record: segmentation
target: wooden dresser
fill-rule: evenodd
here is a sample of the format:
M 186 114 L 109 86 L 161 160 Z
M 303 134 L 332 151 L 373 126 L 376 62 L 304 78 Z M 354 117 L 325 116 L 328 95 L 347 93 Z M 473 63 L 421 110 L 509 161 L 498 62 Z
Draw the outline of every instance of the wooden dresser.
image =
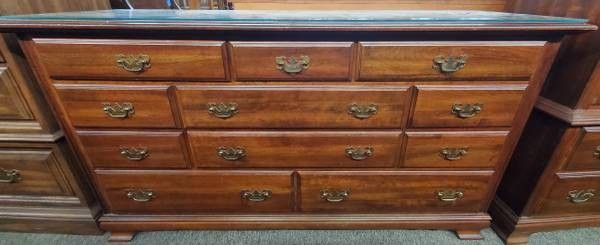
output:
M 463 239 L 480 239 L 479 230 L 490 225 L 487 209 L 558 48 L 562 36 L 596 29 L 583 20 L 484 12 L 416 12 L 404 11 L 306 12 L 117 10 L 5 18 L 0 23 L 2 31 L 19 33 L 22 46 L 71 142 L 82 158 L 106 209 L 99 226 L 112 232 L 112 240 L 130 240 L 137 231 L 175 229 L 331 229 L 396 228 L 452 229 Z

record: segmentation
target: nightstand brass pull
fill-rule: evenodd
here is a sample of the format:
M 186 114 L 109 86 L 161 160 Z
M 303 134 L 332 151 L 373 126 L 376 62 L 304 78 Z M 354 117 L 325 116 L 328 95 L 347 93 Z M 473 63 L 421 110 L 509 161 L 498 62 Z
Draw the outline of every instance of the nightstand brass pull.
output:
M 361 147 L 363 148 L 357 147 L 349 147 L 345 149 L 346 156 L 347 156 L 353 160 L 359 161 L 364 160 L 372 156 L 374 152 L 374 148 L 369 146 L 370 147 Z
M 16 183 L 21 181 L 20 171 L 15 169 L 9 170 L 5 170 L 7 169 L 0 168 L 0 183 Z
M 149 190 L 138 189 L 134 190 L 131 190 L 127 192 L 127 197 L 132 200 L 138 202 L 148 202 L 155 198 L 156 195 L 155 195 L 153 191 Z
M 139 161 L 143 160 L 149 156 L 150 154 L 148 148 L 144 147 L 134 148 L 136 147 L 120 147 L 120 153 L 121 155 L 129 160 L 135 161 Z
M 600 146 L 597 146 L 593 153 L 593 155 L 596 159 L 600 159 Z
M 464 193 L 463 191 L 455 190 L 442 190 L 436 192 L 436 196 L 438 199 L 439 200 L 445 202 L 454 202 L 464 197 Z
M 246 155 L 246 151 L 244 148 L 240 147 L 226 147 L 222 146 L 222 147 L 217 148 L 217 154 L 222 158 L 229 161 L 234 161 L 239 160 L 245 157 Z
M 592 199 L 595 195 L 596 190 L 594 189 L 588 189 L 584 190 L 575 190 L 569 191 L 567 198 L 570 202 L 577 204 L 582 203 L 584 203 Z
M 232 117 L 239 112 L 237 103 L 209 103 L 207 106 L 210 114 L 218 118 L 225 119 L 231 118 Z
M 118 103 L 111 104 L 111 103 L 106 102 L 101 104 L 103 104 L 103 110 L 105 114 L 112 118 L 127 118 L 135 113 L 134 108 L 132 103 L 126 102 L 120 104 Z
M 462 156 L 468 153 L 468 148 L 464 147 L 458 148 L 447 148 L 447 147 L 440 150 L 439 155 L 444 159 L 450 161 L 454 161 L 459 160 L 463 157 Z
M 133 55 L 129 55 L 120 54 L 116 55 L 116 61 L 117 65 L 127 71 L 132 72 L 142 72 L 150 68 L 151 67 L 150 60 L 150 56 L 145 54 Z
M 290 57 L 283 56 L 279 56 L 275 57 L 276 68 L 288 74 L 293 75 L 300 73 L 305 70 L 307 70 L 310 66 L 310 60 L 309 56 L 303 55 L 299 57 L 289 56 Z
M 453 104 L 451 108 L 451 113 L 455 115 L 459 118 L 471 118 L 475 116 L 481 112 L 482 110 L 483 105 L 478 103 L 474 104 Z
M 348 113 L 350 114 L 354 117 L 361 120 L 370 118 L 371 117 L 376 114 L 378 110 L 378 106 L 375 104 L 363 105 L 359 105 L 355 103 L 353 103 L 348 106 Z
M 254 190 L 255 191 L 247 190 L 242 190 L 241 193 L 241 197 L 242 199 L 254 202 L 260 202 L 264 201 L 268 199 L 272 196 L 272 192 L 269 190 L 264 190 L 260 191 Z
M 340 190 L 326 189 L 322 189 L 320 192 L 320 197 L 325 200 L 329 202 L 341 202 L 347 200 L 350 194 L 350 190 Z
M 466 55 L 463 55 L 459 56 L 438 56 L 433 59 L 433 68 L 443 73 L 447 74 L 456 72 L 463 68 L 464 68 L 467 63 L 467 57 Z

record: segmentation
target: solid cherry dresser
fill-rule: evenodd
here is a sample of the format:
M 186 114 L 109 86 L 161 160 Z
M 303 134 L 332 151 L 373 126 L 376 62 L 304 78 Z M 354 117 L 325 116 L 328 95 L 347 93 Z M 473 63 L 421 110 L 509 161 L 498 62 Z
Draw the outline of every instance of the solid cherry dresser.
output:
M 72 146 L 84 160 L 90 177 L 106 208 L 99 225 L 112 233 L 112 240 L 130 240 L 137 231 L 175 229 L 361 229 L 382 228 L 453 229 L 464 239 L 480 239 L 479 230 L 489 225 L 490 217 L 486 212 L 563 37 L 596 28 L 585 20 L 476 11 L 322 11 L 318 12 L 117 10 L 8 17 L 0 22 L 1 30 L 19 34 L 22 46 Z

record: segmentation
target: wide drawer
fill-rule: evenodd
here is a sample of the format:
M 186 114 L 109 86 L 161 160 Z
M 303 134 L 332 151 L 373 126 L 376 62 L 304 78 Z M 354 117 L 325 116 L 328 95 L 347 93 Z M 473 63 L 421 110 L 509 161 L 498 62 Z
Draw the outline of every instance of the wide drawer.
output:
M 351 72 L 352 46 L 353 44 L 349 42 L 232 42 L 232 59 L 234 75 L 237 80 L 311 80 L 315 81 L 324 80 L 349 80 Z
M 484 212 L 490 177 L 493 171 L 454 171 L 417 171 L 413 172 L 403 171 L 300 171 L 300 210 L 305 212 L 376 213 L 384 212 L 403 213 L 434 213 L 457 212 Z
M 47 72 L 52 78 L 63 79 L 133 79 L 156 80 L 223 80 L 227 79 L 223 56 L 224 52 L 224 41 L 210 41 L 126 40 L 98 39 L 34 39 L 35 47 L 39 60 Z
M 85 156 L 95 168 L 187 168 L 187 163 L 185 155 L 186 145 L 182 132 L 159 132 L 137 131 L 77 131 Z
M 121 214 L 129 213 L 144 214 L 155 214 L 162 213 L 174 214 L 208 212 L 248 213 L 259 212 L 289 212 L 292 208 L 292 180 L 290 171 L 138 171 L 116 171 L 105 170 L 96 171 L 100 189 L 106 203 L 109 212 Z
M 156 128 L 167 128 L 176 127 L 167 93 L 168 86 L 138 86 L 116 85 L 88 85 L 66 84 L 54 84 L 61 102 L 72 124 L 76 127 L 113 127 L 118 128 L 133 127 Z
M 424 85 L 418 87 L 416 103 L 410 125 L 413 127 L 492 127 L 511 126 L 516 113 L 520 106 L 526 85 L 480 86 L 446 86 Z
M 360 44 L 360 57 L 359 80 L 366 80 L 490 80 L 501 79 L 514 80 L 528 80 L 535 69 L 543 49 L 544 42 L 366 42 Z
M 260 167 L 392 167 L 396 163 L 400 148 L 400 138 L 401 132 L 397 131 L 381 132 L 360 132 L 340 131 L 336 132 L 292 131 L 192 131 L 188 132 L 192 155 L 192 160 L 196 167 L 228 167 L 233 168 Z
M 188 127 L 213 128 L 400 128 L 407 98 L 407 87 L 357 86 L 293 86 L 288 86 L 178 86 L 177 95 L 180 105 L 184 124 Z
M 492 168 L 496 165 L 501 153 L 508 132 L 504 131 L 484 131 L 480 132 L 466 131 L 451 132 L 407 132 L 407 145 L 402 166 L 409 168 L 419 168 L 424 167 L 441 168 L 452 167 L 461 168 L 463 167 Z
M 542 198 L 540 206 L 536 214 L 541 215 L 556 215 L 579 214 L 600 213 L 600 172 L 589 172 L 587 173 L 558 173 L 548 195 Z
M 572 171 L 583 170 L 600 170 L 600 127 L 586 127 L 579 130 L 581 139 L 577 143 L 574 149 L 571 157 L 566 166 L 566 170 Z

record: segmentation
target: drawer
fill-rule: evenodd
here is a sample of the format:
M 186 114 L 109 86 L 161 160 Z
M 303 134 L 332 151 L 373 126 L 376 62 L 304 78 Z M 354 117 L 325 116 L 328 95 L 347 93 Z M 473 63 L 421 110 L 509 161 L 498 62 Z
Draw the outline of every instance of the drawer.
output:
M 600 213 L 600 173 L 596 172 L 589 172 L 587 173 L 560 173 L 556 175 L 555 183 L 551 183 L 550 193 L 546 196 L 542 198 L 537 214 L 542 215 L 558 215 L 579 214 Z
M 360 57 L 359 80 L 497 80 L 528 80 L 535 69 L 543 50 L 544 42 L 367 42 L 360 45 Z
M 497 131 L 469 132 L 463 131 L 461 132 L 407 132 L 408 137 L 406 150 L 404 156 L 403 167 L 412 168 L 445 168 L 452 167 L 461 168 L 465 167 L 482 168 L 494 168 L 502 151 L 508 131 Z
M 266 212 L 290 212 L 292 207 L 292 180 L 290 171 L 177 171 L 173 170 L 161 171 L 117 171 L 104 170 L 96 171 L 100 189 L 108 206 L 108 212 L 123 214 L 127 213 L 144 214 L 173 214 L 209 212 L 247 213 Z
M 407 87 L 347 86 L 244 86 L 237 87 L 224 86 L 178 86 L 177 95 L 180 105 L 184 124 L 188 127 L 209 128 L 400 128 L 407 98 Z
M 574 148 L 572 155 L 566 166 L 566 170 L 572 171 L 583 170 L 600 170 L 600 127 L 584 127 L 586 128 L 581 128 L 579 137 L 581 137 L 577 144 Z
M 24 99 L 22 94 L 19 89 L 16 81 L 8 68 L 0 66 L 0 119 L 19 120 L 28 119 L 32 119 L 33 117 Z
M 39 60 L 50 77 L 57 79 L 115 79 L 174 80 L 227 80 L 224 58 L 224 41 L 195 41 L 183 40 L 179 41 L 157 40 L 123 40 L 101 39 L 42 39 L 33 39 Z
M 85 156 L 95 168 L 187 168 L 187 163 L 185 155 L 186 145 L 182 132 L 158 132 L 136 131 L 77 131 Z
M 520 106 L 526 85 L 480 86 L 426 86 L 418 86 L 418 92 L 414 112 L 412 117 L 411 126 L 416 128 L 429 127 L 494 127 L 511 126 L 516 113 Z
M 167 94 L 167 86 L 138 86 L 116 85 L 88 85 L 66 84 L 54 84 L 61 102 L 72 124 L 76 127 L 111 127 L 118 128 L 133 127 L 156 128 L 171 128 L 176 126 L 172 113 L 170 103 Z
M 399 154 L 401 132 L 397 131 L 381 132 L 356 132 L 342 131 L 338 132 L 292 131 L 257 131 L 239 131 L 235 132 L 229 131 L 189 131 L 189 137 L 193 161 L 196 167 L 220 167 L 233 168 L 238 167 L 242 168 L 249 167 L 288 167 L 292 168 L 301 167 L 393 167 Z
M 282 81 L 291 80 L 310 80 L 314 81 L 325 80 L 349 80 L 351 72 L 352 46 L 353 44 L 349 42 L 232 42 L 232 60 L 234 73 L 237 80 L 278 80 Z
M 351 213 L 355 212 L 366 213 L 435 213 L 458 212 L 484 212 L 491 171 L 483 171 L 479 172 L 471 171 L 420 171 L 416 172 L 400 171 L 300 171 L 300 209 L 304 212 L 328 212 Z

